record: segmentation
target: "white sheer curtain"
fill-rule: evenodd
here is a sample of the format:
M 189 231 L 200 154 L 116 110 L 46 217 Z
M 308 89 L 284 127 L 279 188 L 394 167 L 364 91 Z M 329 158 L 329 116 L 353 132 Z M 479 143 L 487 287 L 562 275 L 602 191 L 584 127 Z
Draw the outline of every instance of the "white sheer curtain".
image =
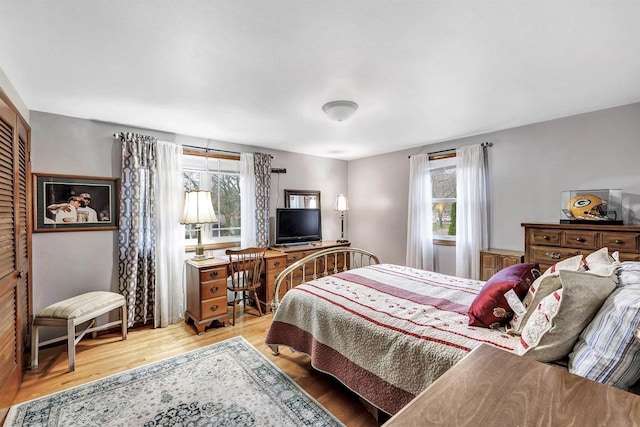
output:
M 156 204 L 158 213 L 155 217 L 157 239 L 156 262 L 156 288 L 154 314 L 154 327 L 163 327 L 175 323 L 184 318 L 185 306 L 185 290 L 183 278 L 184 250 L 184 226 L 179 223 L 183 206 L 184 192 L 182 157 L 183 151 L 181 145 L 157 140 L 157 173 Z
M 479 266 L 479 253 L 481 249 L 488 247 L 488 216 L 487 181 L 485 159 L 485 149 L 479 144 L 460 148 L 456 150 L 457 164 L 457 210 L 456 233 L 456 276 L 474 279 L 479 279 L 480 275 Z
M 428 154 L 418 154 L 410 157 L 410 172 L 407 239 L 406 266 L 432 271 L 434 265 L 433 258 L 432 201 L 431 178 Z
M 240 176 L 241 212 L 241 248 L 256 247 L 256 222 L 255 218 L 256 206 L 256 188 L 254 162 L 254 153 L 241 153 L 240 160 Z

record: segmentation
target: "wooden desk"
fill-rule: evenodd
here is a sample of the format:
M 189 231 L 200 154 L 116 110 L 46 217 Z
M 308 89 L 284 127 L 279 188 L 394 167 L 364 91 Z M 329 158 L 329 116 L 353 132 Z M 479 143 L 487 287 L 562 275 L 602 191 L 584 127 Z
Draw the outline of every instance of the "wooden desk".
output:
M 481 345 L 443 375 L 386 423 L 384 427 L 431 426 L 630 426 L 640 426 L 640 396 L 636 395 L 571 374 L 557 367 L 541 363 L 486 345 Z
M 192 259 L 186 261 L 186 281 L 187 309 L 185 313 L 185 321 L 191 319 L 199 334 L 204 333 L 205 328 L 215 321 L 223 323 L 228 322 L 229 317 L 227 311 L 227 296 L 228 258 L 223 257 L 196 261 Z M 351 243 L 337 243 L 333 241 L 325 241 L 311 245 L 305 245 L 287 248 L 269 249 L 265 256 L 266 266 L 264 284 L 256 290 L 263 313 L 269 313 L 271 309 L 271 302 L 273 298 L 275 278 L 290 264 L 317 251 L 338 246 L 349 246 Z M 285 289 L 283 287 L 280 297 L 284 296 Z

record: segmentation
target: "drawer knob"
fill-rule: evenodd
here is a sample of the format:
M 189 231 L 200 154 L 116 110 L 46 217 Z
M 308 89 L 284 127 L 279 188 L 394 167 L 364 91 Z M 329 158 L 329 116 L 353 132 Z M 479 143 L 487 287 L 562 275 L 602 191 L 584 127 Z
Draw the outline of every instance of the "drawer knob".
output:
M 210 293 L 215 293 L 217 292 L 219 288 L 216 286 L 217 287 L 212 287 L 209 289 Z
M 614 242 L 614 243 L 619 244 L 623 244 L 624 242 L 622 240 L 618 239 L 617 238 Z
M 279 263 L 281 262 L 277 261 L 275 263 L 274 261 L 274 266 L 277 267 L 281 264 Z
M 577 237 L 575 240 L 579 242 L 584 242 L 587 240 L 581 237 Z
M 214 306 L 210 306 L 210 308 L 209 308 L 212 312 L 217 310 L 219 306 L 217 305 L 212 305 Z
M 560 259 L 562 254 L 555 252 L 548 253 L 549 252 L 545 253 L 545 255 L 552 259 Z
M 543 238 L 543 239 L 548 241 L 549 239 L 550 241 L 550 237 L 548 235 L 544 235 Z
M 209 276 L 212 278 L 214 278 L 218 276 L 218 271 L 213 271 L 209 273 Z

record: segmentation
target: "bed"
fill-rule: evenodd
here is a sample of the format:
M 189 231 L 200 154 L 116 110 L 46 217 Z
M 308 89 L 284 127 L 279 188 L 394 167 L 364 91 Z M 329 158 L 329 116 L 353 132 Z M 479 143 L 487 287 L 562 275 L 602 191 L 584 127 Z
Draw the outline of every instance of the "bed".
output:
M 540 349 L 543 356 L 548 357 L 544 334 L 539 346 L 534 349 L 523 348 L 523 335 L 508 333 L 506 327 L 493 328 L 469 325 L 470 308 L 487 287 L 488 282 L 465 279 L 391 264 L 379 264 L 374 254 L 355 248 L 339 248 L 322 251 L 301 260 L 285 269 L 276 280 L 273 321 L 265 340 L 276 355 L 282 346 L 310 355 L 313 368 L 333 376 L 371 405 L 393 415 L 473 349 L 484 343 L 517 354 Z M 338 255 L 350 259 L 341 270 L 328 270 L 322 266 L 339 264 L 329 259 Z M 593 312 L 580 321 L 565 321 L 582 330 L 594 316 Z M 290 288 L 281 301 L 277 298 L 281 285 Z M 560 280 L 559 274 L 546 272 L 549 283 Z M 531 282 L 517 296 L 523 301 Z M 584 269 L 586 263 L 575 263 L 575 269 Z M 533 315 L 550 317 L 548 312 L 539 313 Z M 548 306 L 555 298 L 544 298 Z M 565 291 L 567 304 L 573 302 Z M 545 306 L 536 299 L 535 306 Z

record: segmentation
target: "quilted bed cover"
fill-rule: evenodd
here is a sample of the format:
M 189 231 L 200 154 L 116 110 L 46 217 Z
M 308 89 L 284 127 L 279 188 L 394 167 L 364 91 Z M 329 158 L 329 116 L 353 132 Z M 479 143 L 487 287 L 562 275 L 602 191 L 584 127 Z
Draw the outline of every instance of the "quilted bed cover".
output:
M 391 264 L 379 264 L 352 270 L 321 278 L 296 286 L 286 294 L 276 312 L 266 338 L 266 344 L 285 346 L 310 355 L 312 366 L 317 370 L 329 373 L 374 406 L 393 415 L 476 346 L 486 343 L 511 352 L 516 348 L 517 338 L 498 330 L 469 326 L 468 309 L 484 283 Z

